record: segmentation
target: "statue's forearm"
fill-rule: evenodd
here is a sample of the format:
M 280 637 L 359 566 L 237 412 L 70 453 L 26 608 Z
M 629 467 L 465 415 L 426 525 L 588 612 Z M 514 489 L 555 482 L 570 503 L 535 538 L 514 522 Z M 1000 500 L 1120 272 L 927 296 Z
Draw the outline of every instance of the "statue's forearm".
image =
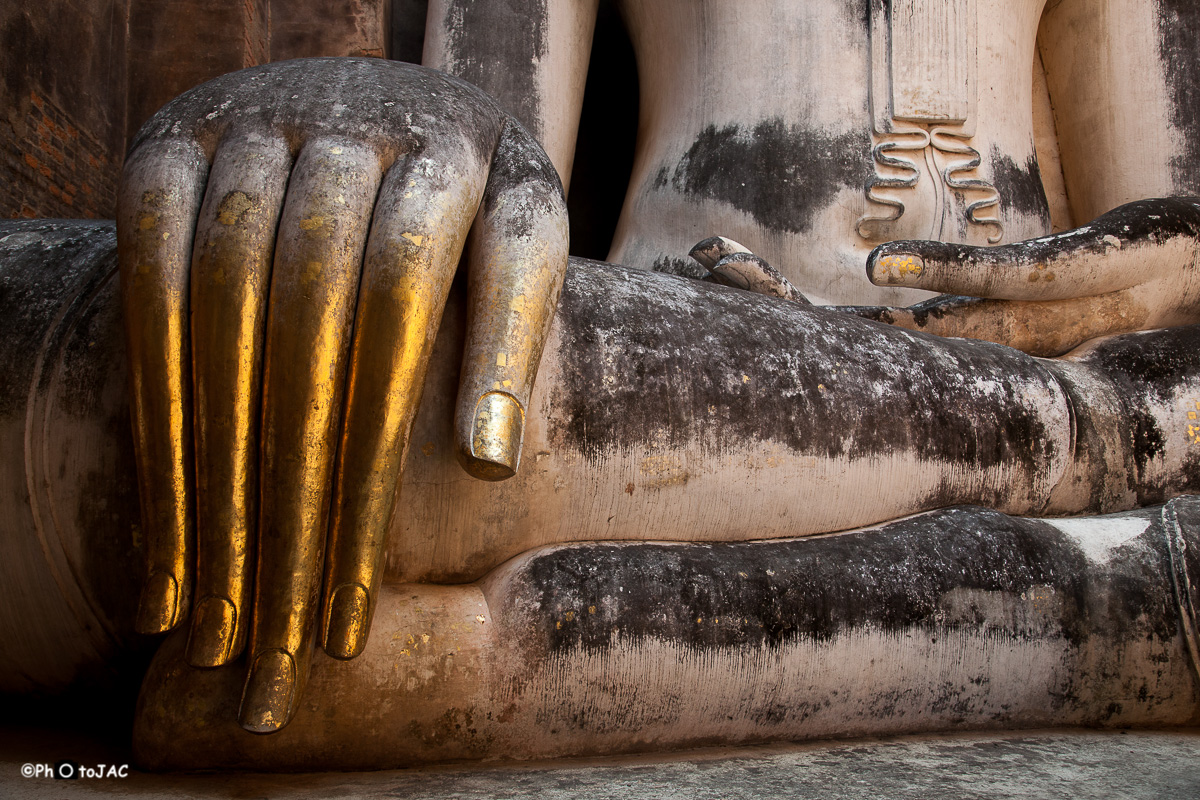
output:
M 492 95 L 535 136 L 552 160 L 565 185 L 570 178 L 598 0 L 511 0 L 505 3 L 465 2 L 458 0 L 430 0 L 428 11 L 423 63 L 473 83 Z
M 603 539 L 731 540 L 805 535 L 845 529 L 957 503 L 977 503 L 1017 514 L 1106 512 L 1155 501 L 1197 485 L 1187 457 L 1186 408 L 1157 404 L 1158 394 L 1196 391 L 1200 362 L 1185 345 L 1200 334 L 1190 328 L 1113 340 L 1132 350 L 1171 346 L 1174 370 L 1151 385 L 1139 385 L 1111 359 L 1061 365 L 991 344 L 913 334 L 839 314 L 638 271 L 576 263 L 570 273 L 531 407 L 521 469 L 516 478 L 497 484 L 466 483 L 440 443 L 446 438 L 435 399 L 453 390 L 454 373 L 431 374 L 389 546 L 393 578 L 469 581 L 506 558 L 543 543 Z M 1129 416 L 1137 411 L 1168 444 L 1147 468 L 1130 438 Z M 453 542 L 423 533 L 434 528 L 454 531 Z

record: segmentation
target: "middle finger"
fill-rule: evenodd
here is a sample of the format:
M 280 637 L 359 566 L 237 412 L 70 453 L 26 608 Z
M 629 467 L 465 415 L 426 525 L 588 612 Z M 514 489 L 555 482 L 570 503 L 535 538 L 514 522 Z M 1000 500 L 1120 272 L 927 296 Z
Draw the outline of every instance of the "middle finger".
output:
M 364 245 L 382 170 L 379 154 L 370 148 L 326 139 L 308 142 L 298 158 L 280 223 L 267 322 L 262 421 L 261 502 L 257 575 L 251 633 L 251 661 L 240 714 L 242 727 L 262 733 L 279 729 L 291 718 L 305 681 L 310 660 L 338 420 Z

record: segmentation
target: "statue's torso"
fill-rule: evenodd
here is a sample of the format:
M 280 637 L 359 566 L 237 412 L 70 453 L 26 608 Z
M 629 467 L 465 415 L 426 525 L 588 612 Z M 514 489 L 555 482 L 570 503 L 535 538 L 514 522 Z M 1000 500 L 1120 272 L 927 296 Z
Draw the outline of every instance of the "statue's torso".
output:
M 765 257 L 815 300 L 838 303 L 911 302 L 920 296 L 871 287 L 862 267 L 871 248 L 884 240 L 926 238 L 979 243 L 1015 241 L 1048 232 L 1050 221 L 1033 146 L 1031 73 L 1042 0 L 895 0 L 886 11 L 881 3 L 839 1 L 746 3 L 727 0 L 624 0 L 623 9 L 637 55 L 642 97 L 638 158 L 610 259 L 641 267 L 678 271 L 691 244 L 713 234 L 729 235 Z

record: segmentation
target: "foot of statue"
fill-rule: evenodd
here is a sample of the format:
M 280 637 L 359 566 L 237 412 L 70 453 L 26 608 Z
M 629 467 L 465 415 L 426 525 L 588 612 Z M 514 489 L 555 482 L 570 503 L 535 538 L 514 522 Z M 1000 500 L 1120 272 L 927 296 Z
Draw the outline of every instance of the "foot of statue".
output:
M 166 640 L 145 680 L 138 710 L 134 746 L 139 763 L 156 769 L 228 768 L 298 770 L 379 769 L 467 759 L 524 759 L 600 755 L 770 741 L 996 728 L 1188 725 L 1200 722 L 1200 676 L 1195 658 L 1200 558 L 1200 498 L 1188 497 L 1151 509 L 1083 520 L 1024 520 L 973 506 L 948 509 L 861 531 L 803 540 L 715 544 L 603 542 L 546 547 L 521 555 L 469 585 L 386 584 L 367 650 L 352 662 L 315 655 L 309 691 L 289 727 L 271 736 L 255 736 L 236 725 L 239 666 L 202 671 L 187 664 L 181 635 Z

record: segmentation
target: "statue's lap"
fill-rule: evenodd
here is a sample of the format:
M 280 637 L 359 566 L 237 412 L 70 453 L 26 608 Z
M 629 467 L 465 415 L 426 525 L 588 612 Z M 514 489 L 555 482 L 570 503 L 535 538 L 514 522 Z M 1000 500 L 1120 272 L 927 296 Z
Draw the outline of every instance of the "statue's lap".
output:
M 183 663 L 184 633 L 166 641 L 145 684 L 138 711 L 137 748 L 142 763 L 166 767 L 357 768 L 473 758 L 523 758 L 652 750 L 710 744 L 987 727 L 1189 724 L 1198 714 L 1190 575 L 1196 576 L 1200 511 L 1187 499 L 1086 524 L 1019 519 L 972 506 L 934 512 L 867 531 L 806 539 L 737 543 L 586 542 L 539 547 L 481 567 L 473 583 L 446 585 L 392 581 L 385 583 L 366 653 L 346 663 L 315 654 L 311 683 L 294 721 L 277 735 L 255 737 L 236 723 L 245 665 L 198 671 Z M 109 586 L 138 571 L 136 559 L 112 542 L 90 553 L 86 541 L 116 542 L 134 523 L 119 339 L 108 257 L 81 245 L 112 234 L 76 223 L 63 259 L 91 259 L 92 271 L 76 274 L 66 315 L 47 307 L 33 341 L 41 348 L 14 417 L 41 481 L 18 473 L 5 478 L 33 499 L 23 506 L 35 552 L 23 556 L 41 573 L 62 565 L 78 574 L 111 576 L 83 587 L 82 603 L 103 624 L 77 665 L 97 664 L 121 647 L 119 632 L 133 604 Z M 88 351 L 116 358 L 108 370 L 85 370 Z M 47 665 L 63 661 L 62 632 L 58 649 L 29 654 Z M 36 563 L 48 541 L 57 561 Z

